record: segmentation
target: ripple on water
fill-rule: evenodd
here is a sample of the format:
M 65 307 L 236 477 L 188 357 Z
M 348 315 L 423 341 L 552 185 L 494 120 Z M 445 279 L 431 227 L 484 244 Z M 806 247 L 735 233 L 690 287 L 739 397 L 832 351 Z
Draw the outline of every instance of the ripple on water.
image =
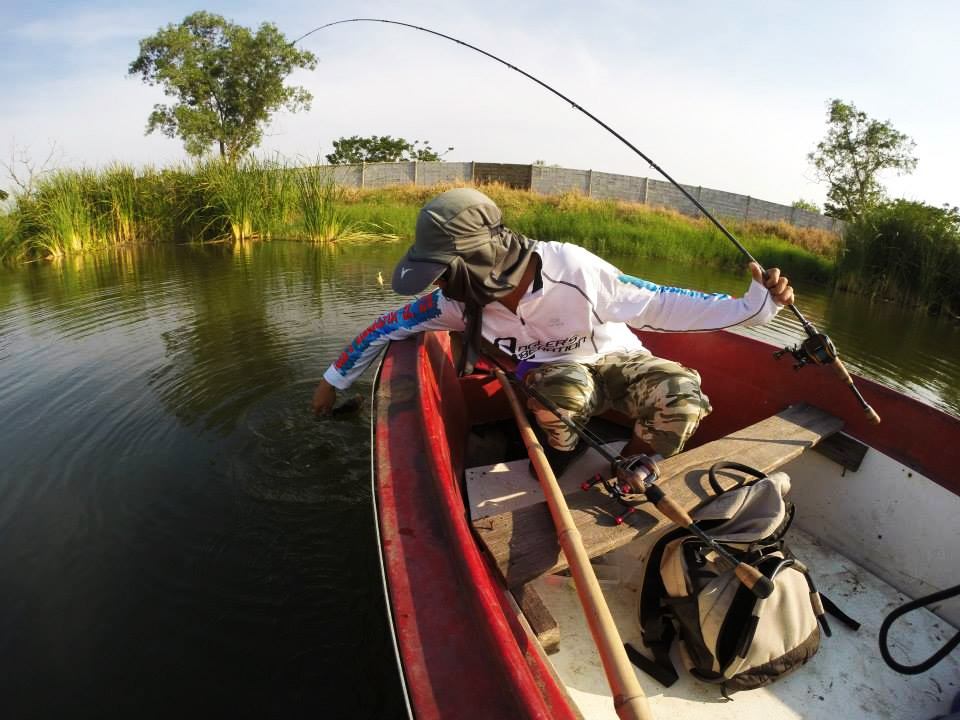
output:
M 316 381 L 311 379 L 287 385 L 262 398 L 243 415 L 243 429 L 251 436 L 249 451 L 237 458 L 236 471 L 238 480 L 245 493 L 252 497 L 264 500 L 304 504 L 324 502 L 329 505 L 352 504 L 369 501 L 369 445 L 360 433 L 364 432 L 369 419 L 367 411 L 362 408 L 353 413 L 316 419 L 308 409 Z

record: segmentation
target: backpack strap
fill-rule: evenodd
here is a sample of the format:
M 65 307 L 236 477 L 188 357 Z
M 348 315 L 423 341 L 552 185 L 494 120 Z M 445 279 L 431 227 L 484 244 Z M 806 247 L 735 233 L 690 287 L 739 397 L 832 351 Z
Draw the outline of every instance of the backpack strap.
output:
M 673 638 L 672 624 L 670 638 L 664 643 L 656 643 L 649 647 L 654 655 L 654 660 L 649 659 L 638 651 L 629 642 L 624 645 L 628 657 L 633 665 L 649 675 L 666 687 L 671 687 L 678 679 L 678 675 L 669 657 L 669 648 Z
M 716 494 L 720 495 L 726 492 L 722 487 L 717 479 L 716 474 L 718 470 L 727 469 L 735 470 L 752 476 L 756 479 L 746 483 L 742 481 L 735 487 L 741 486 L 745 484 L 750 484 L 755 481 L 767 477 L 766 474 L 752 467 L 733 461 L 720 461 L 711 466 L 708 473 L 710 484 Z
M 832 632 L 826 618 L 827 612 L 851 630 L 856 631 L 860 629 L 861 624 L 849 616 L 844 612 L 829 598 L 818 591 L 806 565 L 798 560 L 790 554 L 795 561 L 795 567 L 805 576 L 810 592 L 810 599 L 817 619 L 827 637 L 832 637 Z
M 825 609 L 829 614 L 841 622 L 853 631 L 857 631 L 861 627 L 860 623 L 853 619 L 844 612 L 828 597 L 820 593 L 818 593 Z
M 667 533 L 654 544 L 646 561 L 645 571 L 639 600 L 638 615 L 644 644 L 654 656 L 653 660 L 647 658 L 629 644 L 624 644 L 628 657 L 635 666 L 653 677 L 664 686 L 669 687 L 679 678 L 669 658 L 669 651 L 676 634 L 669 612 L 662 601 L 666 594 L 660 572 L 661 561 L 666 545 L 678 538 L 690 534 L 686 529 L 679 528 Z

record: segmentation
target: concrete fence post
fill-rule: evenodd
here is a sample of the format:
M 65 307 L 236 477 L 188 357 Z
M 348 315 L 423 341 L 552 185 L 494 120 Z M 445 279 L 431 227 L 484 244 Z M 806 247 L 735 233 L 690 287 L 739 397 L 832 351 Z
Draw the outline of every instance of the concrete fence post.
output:
M 647 177 L 642 178 L 643 182 L 642 196 L 640 202 L 647 205 L 648 197 L 648 192 L 649 178 Z
M 751 197 L 748 195 L 746 198 L 746 204 L 744 216 L 744 221 L 747 221 L 749 218 L 750 205 L 751 201 Z
M 414 186 L 418 185 L 418 160 L 413 160 L 413 166 Z
M 360 187 L 362 190 L 365 186 L 365 168 L 366 164 L 363 160 L 361 163 Z
M 592 198 L 592 187 L 593 173 L 592 169 L 588 169 L 587 174 L 587 196 Z
M 794 205 L 792 208 L 791 206 L 790 219 L 790 224 L 795 225 L 796 215 L 797 208 Z

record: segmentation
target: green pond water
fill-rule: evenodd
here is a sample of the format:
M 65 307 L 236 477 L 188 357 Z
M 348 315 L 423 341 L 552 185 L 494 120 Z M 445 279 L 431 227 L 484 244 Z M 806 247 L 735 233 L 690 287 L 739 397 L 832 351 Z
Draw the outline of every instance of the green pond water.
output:
M 348 340 L 381 312 L 404 303 L 388 289 L 390 272 L 405 245 L 384 244 L 325 249 L 294 243 L 275 242 L 242 246 L 159 247 L 0 271 L 0 603 L 0 653 L 4 659 L 3 698 L 10 717 L 96 716 L 100 717 L 243 716 L 393 718 L 404 714 L 385 618 L 370 501 L 368 410 L 319 423 L 308 413 L 314 383 Z M 850 369 L 907 392 L 954 415 L 960 415 L 960 326 L 905 310 L 800 285 L 797 303 L 810 320 L 830 333 Z M 662 283 L 741 294 L 748 278 L 694 267 L 661 267 L 633 258 L 607 257 L 626 272 Z M 785 312 L 772 325 L 750 332 L 779 344 L 800 338 L 797 322 Z M 348 393 L 369 396 L 372 372 Z

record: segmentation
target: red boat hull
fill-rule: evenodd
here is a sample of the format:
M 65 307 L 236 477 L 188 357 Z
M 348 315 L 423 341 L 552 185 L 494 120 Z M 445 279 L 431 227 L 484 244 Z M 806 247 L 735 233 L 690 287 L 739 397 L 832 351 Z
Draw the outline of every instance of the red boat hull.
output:
M 495 380 L 481 375 L 458 380 L 450 358 L 449 336 L 429 332 L 390 347 L 381 366 L 375 398 L 374 483 L 387 590 L 408 697 L 417 718 L 569 718 L 576 717 L 534 639 L 518 620 L 508 593 L 472 535 L 461 486 L 466 438 L 470 425 L 510 415 Z M 945 442 L 949 438 L 960 438 L 960 420 L 878 384 L 858 378 L 858 388 L 884 421 L 879 425 L 870 425 L 852 394 L 828 368 L 809 368 L 796 373 L 788 361 L 774 362 L 771 345 L 723 331 L 709 334 L 644 334 L 644 344 L 655 353 L 698 369 L 714 409 L 695 436 L 696 444 L 713 440 L 800 402 L 812 403 L 843 419 L 847 433 L 959 494 L 960 443 Z

